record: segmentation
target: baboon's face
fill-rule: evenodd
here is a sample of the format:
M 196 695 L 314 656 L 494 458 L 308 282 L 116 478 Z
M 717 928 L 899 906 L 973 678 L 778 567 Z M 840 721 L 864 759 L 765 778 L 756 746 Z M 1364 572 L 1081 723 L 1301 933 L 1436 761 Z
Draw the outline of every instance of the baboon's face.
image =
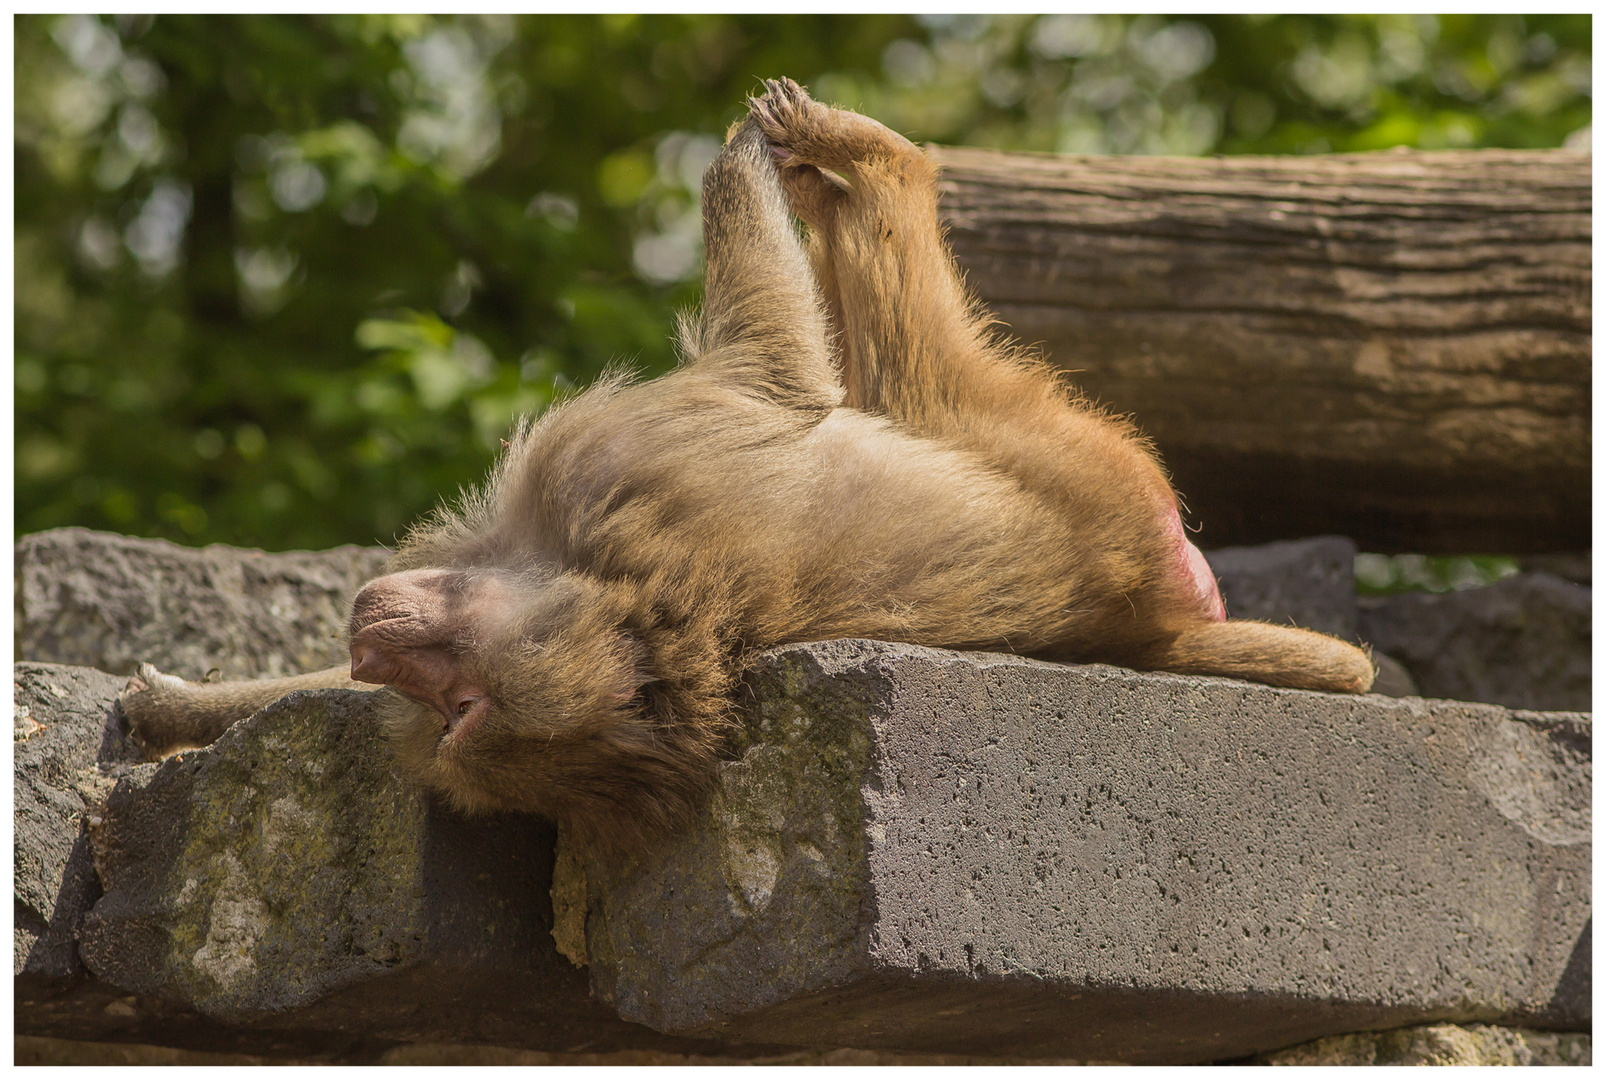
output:
M 612 746 L 633 727 L 631 703 L 645 679 L 642 649 L 627 635 L 616 630 L 585 587 L 570 577 L 539 572 L 419 569 L 386 576 L 367 584 L 354 601 L 350 627 L 351 678 L 390 687 L 383 720 L 404 770 L 467 809 L 515 808 L 540 810 L 563 801 L 566 784 L 587 783 Z

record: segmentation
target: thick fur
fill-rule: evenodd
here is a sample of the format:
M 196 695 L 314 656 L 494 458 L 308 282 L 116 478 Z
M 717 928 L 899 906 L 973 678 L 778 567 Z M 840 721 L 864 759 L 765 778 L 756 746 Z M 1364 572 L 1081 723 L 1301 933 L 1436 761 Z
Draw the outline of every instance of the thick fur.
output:
M 387 725 L 403 768 L 463 809 L 515 808 L 548 813 L 611 848 L 633 848 L 685 821 L 707 784 L 726 733 L 728 694 L 751 652 L 782 643 L 855 636 L 1256 679 L 1278 685 L 1355 692 L 1369 687 L 1373 669 L 1362 651 L 1322 635 L 1256 623 L 1215 621 L 1188 567 L 1173 494 L 1157 458 L 1128 423 L 1090 407 L 1037 360 L 997 340 L 958 279 L 937 224 L 935 167 L 909 142 L 862 116 L 823 107 L 783 80 L 754 103 L 703 181 L 708 283 L 702 315 L 681 327 L 682 366 L 649 384 L 614 375 L 517 430 L 485 487 L 416 529 L 353 608 L 353 674 L 407 689 L 387 691 Z M 143 669 L 122 699 L 137 732 L 154 748 L 203 742 L 287 685 L 182 689 Z M 807 250 L 793 231 L 789 210 L 811 227 Z M 304 678 L 352 686 L 344 669 Z

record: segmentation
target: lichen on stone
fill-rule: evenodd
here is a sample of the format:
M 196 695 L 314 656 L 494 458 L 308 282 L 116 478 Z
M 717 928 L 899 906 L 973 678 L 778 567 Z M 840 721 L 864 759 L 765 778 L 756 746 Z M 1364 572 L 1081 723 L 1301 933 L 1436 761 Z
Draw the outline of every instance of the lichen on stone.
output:
M 166 763 L 164 769 L 191 771 L 192 817 L 172 863 L 165 868 L 167 901 L 161 919 L 168 934 L 170 975 L 202 1010 L 221 1016 L 243 1009 L 286 1008 L 314 1000 L 335 985 L 408 961 L 422 934 L 417 900 L 423 796 L 392 774 L 377 740 L 348 736 L 348 723 L 367 714 L 362 708 L 338 708 L 329 698 L 294 695 L 230 731 L 212 747 Z
M 1479 1024 L 1434 1024 L 1376 1032 L 1364 1032 L 1329 1037 L 1261 1056 L 1258 1061 L 1266 1065 L 1412 1066 L 1435 1065 L 1481 1066 L 1586 1065 L 1592 1064 L 1592 1041 L 1589 1033 L 1539 1031 Z

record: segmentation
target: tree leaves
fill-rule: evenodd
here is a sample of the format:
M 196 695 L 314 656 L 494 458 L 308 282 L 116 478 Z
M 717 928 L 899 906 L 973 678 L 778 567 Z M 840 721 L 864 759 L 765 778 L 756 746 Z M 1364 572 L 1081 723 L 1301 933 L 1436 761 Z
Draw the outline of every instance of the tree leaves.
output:
M 509 423 L 620 360 L 654 374 L 672 365 L 671 315 L 698 298 L 698 177 L 760 77 L 785 73 L 920 138 L 1025 149 L 1136 152 L 1302 152 L 1408 145 L 1556 145 L 1589 123 L 1589 16 L 786 16 L 24 15 L 15 20 L 17 527 L 24 532 L 71 523 L 180 540 L 298 548 L 388 541 L 436 501 L 484 474 Z

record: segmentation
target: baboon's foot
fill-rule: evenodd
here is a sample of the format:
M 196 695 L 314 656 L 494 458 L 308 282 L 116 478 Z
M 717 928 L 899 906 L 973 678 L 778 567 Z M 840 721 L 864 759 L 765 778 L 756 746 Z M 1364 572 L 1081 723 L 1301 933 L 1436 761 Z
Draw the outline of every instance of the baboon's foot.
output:
M 831 226 L 833 214 L 842 200 L 892 182 L 932 181 L 935 170 L 917 147 L 906 138 L 874 120 L 852 112 L 828 107 L 812 100 L 805 90 L 790 79 L 765 80 L 766 94 L 749 100 L 750 111 L 769 142 L 791 210 L 814 228 Z

